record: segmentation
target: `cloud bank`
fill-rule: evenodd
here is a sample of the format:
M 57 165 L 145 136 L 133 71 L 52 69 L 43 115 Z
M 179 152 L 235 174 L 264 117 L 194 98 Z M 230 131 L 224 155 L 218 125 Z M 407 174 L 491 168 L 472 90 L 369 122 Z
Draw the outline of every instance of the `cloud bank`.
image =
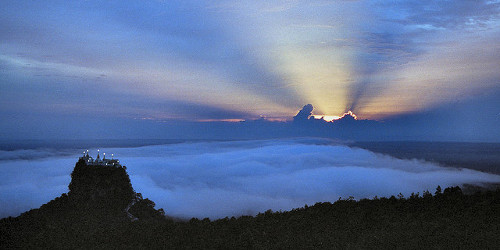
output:
M 444 187 L 469 183 L 500 182 L 500 176 L 466 169 L 444 168 L 431 163 L 414 160 L 402 160 L 364 150 L 337 144 L 330 140 L 316 139 L 289 139 L 287 140 L 275 140 L 185 143 L 127 148 L 117 148 L 101 149 L 101 152 L 114 153 L 127 167 L 134 189 L 152 200 L 170 216 L 185 218 L 197 217 L 222 218 L 228 216 L 251 215 L 271 209 L 275 210 L 287 210 L 322 201 L 334 201 L 341 197 L 368 198 L 395 195 L 400 192 L 407 196 L 412 192 L 433 191 L 438 184 Z M 0 199 L 0 217 L 14 216 L 31 208 L 35 208 L 67 191 L 71 172 L 78 155 L 57 157 L 49 156 L 35 161 L 23 160 L 10 160 L 0 161 L 0 191 L 2 195 Z

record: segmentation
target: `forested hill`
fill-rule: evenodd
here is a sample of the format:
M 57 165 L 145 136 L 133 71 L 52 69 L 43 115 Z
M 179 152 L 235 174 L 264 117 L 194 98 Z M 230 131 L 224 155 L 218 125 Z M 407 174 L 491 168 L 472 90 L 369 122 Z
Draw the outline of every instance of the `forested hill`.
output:
M 68 195 L 64 194 L 39 208 L 27 212 L 16 218 L 5 218 L 0 221 L 0 249 L 19 248 L 71 249 L 76 248 L 92 249 L 99 248 L 141 248 L 238 249 L 255 248 L 262 249 L 277 248 L 281 249 L 352 248 L 421 248 L 495 249 L 500 245 L 500 189 L 464 194 L 459 187 L 448 188 L 443 191 L 439 188 L 432 194 L 426 191 L 422 195 L 414 194 L 409 198 L 399 197 L 365 199 L 358 201 L 351 199 L 340 199 L 333 203 L 319 203 L 285 212 L 268 211 L 252 217 L 227 218 L 213 221 L 207 220 L 174 221 L 164 217 L 162 211 L 154 210 L 154 203 L 134 192 L 125 168 L 87 166 L 80 161 L 74 169 Z
M 133 221 L 142 220 L 165 220 L 163 210 L 155 210 L 153 202 L 148 199 L 143 199 L 141 194 L 134 191 L 125 167 L 86 165 L 84 161 L 80 160 L 76 164 L 71 176 L 71 181 L 68 194 L 63 194 L 37 209 L 33 209 L 20 215 L 16 218 L 3 218 L 0 223 L 0 236 L 1 248 L 75 248 L 89 241 L 93 243 L 93 238 L 108 235 L 107 231 L 111 229 Z

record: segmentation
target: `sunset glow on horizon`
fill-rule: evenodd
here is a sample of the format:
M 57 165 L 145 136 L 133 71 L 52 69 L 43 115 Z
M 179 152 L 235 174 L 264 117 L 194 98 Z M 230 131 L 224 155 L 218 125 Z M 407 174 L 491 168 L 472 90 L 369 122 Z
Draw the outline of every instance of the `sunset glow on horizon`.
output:
M 265 249 L 342 248 L 453 248 L 496 247 L 498 235 L 491 232 L 500 216 L 491 212 L 493 190 L 500 187 L 500 0 L 215 0 L 48 0 L 0 0 L 0 235 L 2 248 L 28 249 L 38 245 L 44 248 L 155 248 L 261 248 Z
M 351 111 L 349 110 L 350 111 L 346 112 L 339 116 L 333 115 L 318 115 L 316 114 L 312 116 L 316 119 L 322 119 L 328 122 L 329 122 L 341 119 L 345 117 L 346 116 L 351 116 L 356 120 L 358 119 L 356 115 Z
M 314 115 L 312 116 L 316 119 L 322 119 L 328 122 L 329 122 L 340 119 L 340 116 L 336 116 L 322 115 Z
M 202 122 L 255 120 L 265 116 L 274 121 L 289 121 L 304 104 L 314 104 L 316 116 L 331 121 L 347 110 L 351 110 L 361 119 L 390 119 L 451 106 L 456 102 L 482 100 L 481 96 L 500 92 L 500 44 L 500 1 L 479 1 L 435 2 L 405 1 L 388 4 L 384 1 L 216 1 L 141 1 L 129 0 L 117 2 L 83 1 L 31 2 L 33 1 L 3 1 L 0 13 L 3 28 L 0 32 L 0 57 L 1 93 L 0 112 L 31 117 L 63 116 L 74 114 L 137 120 L 145 117 L 149 120 L 162 122 L 166 120 Z

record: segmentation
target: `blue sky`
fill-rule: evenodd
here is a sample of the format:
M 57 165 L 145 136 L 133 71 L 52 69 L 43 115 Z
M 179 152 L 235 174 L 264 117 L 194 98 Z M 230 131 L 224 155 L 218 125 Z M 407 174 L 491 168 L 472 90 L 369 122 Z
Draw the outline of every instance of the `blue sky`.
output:
M 385 121 L 403 121 L 415 127 L 414 119 L 432 117 L 432 123 L 450 127 L 467 119 L 473 120 L 469 126 L 459 125 L 463 131 L 474 129 L 493 133 L 500 116 L 500 53 L 500 1 L 236 1 L 5 1 L 0 10 L 0 94 L 1 138 L 14 138 L 13 134 L 24 134 L 30 138 L 35 131 L 58 136 L 54 123 L 63 130 L 82 129 L 91 121 L 95 129 L 107 130 L 116 120 L 134 129 L 152 123 L 159 131 L 165 122 L 172 126 L 192 122 L 252 120 L 265 117 L 269 120 L 290 120 L 303 105 L 310 103 L 315 107 L 315 115 L 339 115 L 350 109 L 362 119 Z

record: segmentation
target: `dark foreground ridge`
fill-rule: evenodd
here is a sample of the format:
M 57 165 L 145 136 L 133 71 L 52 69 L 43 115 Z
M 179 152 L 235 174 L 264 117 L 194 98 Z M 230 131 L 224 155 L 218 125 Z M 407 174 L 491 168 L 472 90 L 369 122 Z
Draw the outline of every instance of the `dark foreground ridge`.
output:
M 423 195 L 415 194 L 408 198 L 398 197 L 366 199 L 356 201 L 351 198 L 338 200 L 334 203 L 319 203 L 285 212 L 273 212 L 269 210 L 254 217 L 247 216 L 220 219 L 215 221 L 194 219 L 187 221 L 174 221 L 164 216 L 163 211 L 154 209 L 154 203 L 134 192 L 124 166 L 87 165 L 81 158 L 74 168 L 68 194 L 64 194 L 37 209 L 30 210 L 15 218 L 0 219 L 0 249 L 24 248 L 67 249 L 81 248 L 86 249 L 133 248 L 148 249 L 152 248 L 227 249 L 255 248 L 262 249 L 277 248 L 281 249 L 352 248 L 401 248 L 492 249 L 500 247 L 500 189 L 475 191 L 465 195 L 459 187 L 448 187 L 442 192 L 440 186 L 433 195 L 426 191 Z

